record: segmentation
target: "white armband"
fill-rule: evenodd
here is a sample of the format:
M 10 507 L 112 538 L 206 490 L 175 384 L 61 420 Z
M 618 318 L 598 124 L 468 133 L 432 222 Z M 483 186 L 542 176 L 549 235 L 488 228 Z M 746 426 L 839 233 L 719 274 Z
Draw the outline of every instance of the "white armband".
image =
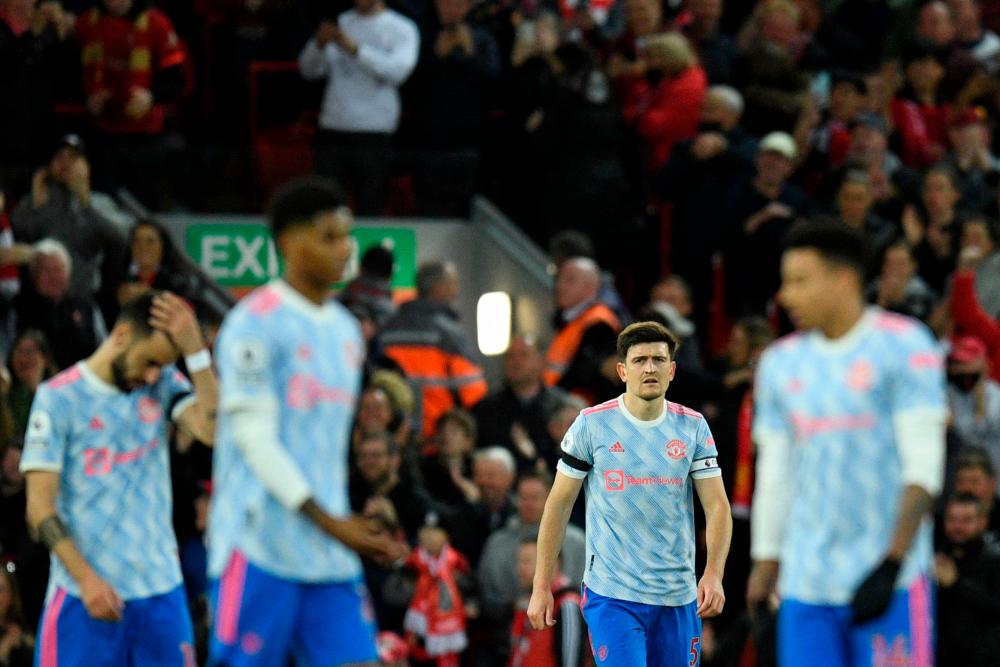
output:
M 934 497 L 942 491 L 946 449 L 946 431 L 947 409 L 927 408 L 904 411 L 893 415 L 893 424 L 896 443 L 901 469 L 901 481 L 904 486 L 913 485 L 921 487 Z
M 195 353 L 185 356 L 185 365 L 189 374 L 194 374 L 211 368 L 212 364 L 212 360 L 211 355 L 207 349 L 204 348 Z
M 299 467 L 281 443 L 278 434 L 278 406 L 273 399 L 244 400 L 232 406 L 222 407 L 230 415 L 235 442 L 248 466 L 267 491 L 289 510 L 298 511 L 304 502 L 312 496 L 310 486 Z

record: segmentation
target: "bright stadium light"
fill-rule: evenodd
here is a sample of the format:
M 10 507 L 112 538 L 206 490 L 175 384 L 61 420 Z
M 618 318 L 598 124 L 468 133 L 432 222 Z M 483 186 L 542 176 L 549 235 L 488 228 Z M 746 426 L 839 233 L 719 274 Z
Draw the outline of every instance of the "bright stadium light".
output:
M 495 356 L 504 353 L 510 344 L 511 320 L 511 300 L 509 294 L 502 292 L 491 292 L 483 294 L 479 299 L 477 306 L 477 329 L 478 345 L 482 354 L 486 356 Z

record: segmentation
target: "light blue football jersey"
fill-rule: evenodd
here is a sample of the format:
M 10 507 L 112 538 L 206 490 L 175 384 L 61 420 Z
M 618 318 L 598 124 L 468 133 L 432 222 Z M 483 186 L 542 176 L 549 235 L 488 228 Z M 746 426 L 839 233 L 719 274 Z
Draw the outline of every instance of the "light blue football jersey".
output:
M 771 345 L 763 354 L 756 377 L 754 431 L 758 443 L 774 432 L 791 441 L 792 500 L 781 540 L 779 590 L 782 596 L 807 603 L 839 605 L 849 603 L 858 585 L 884 559 L 891 541 L 903 486 L 893 418 L 909 411 L 946 411 L 945 379 L 941 354 L 927 328 L 916 320 L 871 307 L 853 329 L 841 339 L 830 341 L 817 332 L 792 334 Z M 932 537 L 930 522 L 925 520 L 905 560 L 896 586 L 906 589 L 918 575 L 931 571 Z
M 176 539 L 172 524 L 172 500 L 166 416 L 175 418 L 195 401 L 189 381 L 173 366 L 164 367 L 156 384 L 125 393 L 99 379 L 82 361 L 42 384 L 36 393 L 29 418 L 20 470 L 60 472 L 57 511 L 85 559 L 126 601 L 168 593 L 182 583 Z M 49 591 L 61 588 L 78 598 L 80 589 L 58 558 L 53 555 Z
M 239 550 L 254 565 L 280 577 L 306 582 L 336 582 L 356 579 L 362 573 L 358 555 L 319 530 L 306 517 L 281 505 L 263 486 L 246 463 L 234 440 L 233 427 L 240 406 L 272 402 L 278 405 L 278 433 L 280 441 L 304 475 L 316 501 L 330 516 L 349 516 L 348 479 L 349 440 L 360 383 L 365 348 L 359 324 L 347 310 L 333 300 L 318 307 L 282 281 L 276 281 L 251 293 L 229 313 L 219 334 L 216 356 L 220 381 L 220 411 L 214 455 L 213 490 L 209 529 L 209 574 L 218 578 L 234 550 Z
M 715 442 L 702 414 L 680 405 L 666 401 L 662 415 L 654 421 L 641 421 L 628 412 L 621 397 L 580 412 L 561 443 L 562 451 L 576 461 L 574 466 L 560 459 L 557 470 L 573 478 L 585 479 L 586 509 L 586 565 L 583 579 L 587 587 L 606 597 L 652 605 L 681 606 L 696 600 L 697 588 L 694 569 L 693 478 L 720 476 Z

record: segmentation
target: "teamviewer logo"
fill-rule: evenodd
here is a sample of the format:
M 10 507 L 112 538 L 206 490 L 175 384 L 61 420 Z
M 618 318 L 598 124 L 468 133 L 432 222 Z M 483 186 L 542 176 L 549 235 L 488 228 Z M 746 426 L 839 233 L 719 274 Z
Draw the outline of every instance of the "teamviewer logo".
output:
M 604 476 L 605 480 L 606 490 L 611 491 L 622 491 L 625 487 L 625 475 L 623 470 L 607 470 Z

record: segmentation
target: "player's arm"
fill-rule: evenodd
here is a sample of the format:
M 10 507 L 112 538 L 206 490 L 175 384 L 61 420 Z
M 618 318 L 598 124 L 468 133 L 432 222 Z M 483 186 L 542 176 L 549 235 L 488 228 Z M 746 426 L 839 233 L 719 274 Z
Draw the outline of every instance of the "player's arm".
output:
M 179 297 L 169 292 L 162 292 L 154 299 L 150 315 L 150 324 L 167 335 L 184 357 L 194 388 L 194 401 L 182 408 L 175 420 L 178 426 L 209 446 L 214 442 L 218 401 L 218 385 L 210 354 L 206 345 L 198 322 L 191 307 Z
M 576 477 L 570 476 L 559 470 L 556 474 L 553 486 L 547 498 L 540 523 L 537 544 L 537 553 L 532 595 L 529 603 L 528 618 L 537 631 L 554 625 L 554 603 L 551 587 L 559 554 L 571 512 L 586 476 Z
M 921 335 L 927 342 L 907 350 L 905 339 L 900 345 L 906 355 L 905 364 L 894 377 L 890 399 L 893 405 L 893 432 L 900 464 L 900 479 L 903 487 L 896 513 L 896 519 L 889 547 L 883 560 L 858 588 L 852 602 L 853 615 L 855 623 L 863 623 L 883 615 L 890 604 L 899 571 L 924 518 L 931 509 L 935 498 L 942 490 L 946 447 L 946 426 L 947 414 L 943 363 L 929 336 Z
M 698 587 L 698 614 L 703 618 L 717 616 L 722 610 L 725 601 L 722 580 L 732 534 L 732 520 L 730 506 L 721 475 L 710 477 L 694 478 L 694 485 L 706 516 L 706 533 L 707 561 L 705 571 Z
M 781 404 L 777 381 L 772 379 L 773 357 L 765 354 L 758 369 L 754 389 L 754 403 L 753 440 L 757 455 L 755 488 L 751 508 L 751 556 L 754 563 L 747 584 L 747 605 L 751 610 L 766 602 L 775 591 L 779 568 L 779 556 L 787 517 L 791 507 L 794 490 L 791 460 L 793 442 Z
M 113 588 L 98 575 L 81 554 L 65 525 L 57 513 L 56 500 L 60 483 L 60 472 L 29 469 L 26 473 L 27 521 L 33 538 L 41 542 L 58 557 L 79 586 L 82 600 L 89 615 L 97 620 L 120 621 L 124 604 Z

